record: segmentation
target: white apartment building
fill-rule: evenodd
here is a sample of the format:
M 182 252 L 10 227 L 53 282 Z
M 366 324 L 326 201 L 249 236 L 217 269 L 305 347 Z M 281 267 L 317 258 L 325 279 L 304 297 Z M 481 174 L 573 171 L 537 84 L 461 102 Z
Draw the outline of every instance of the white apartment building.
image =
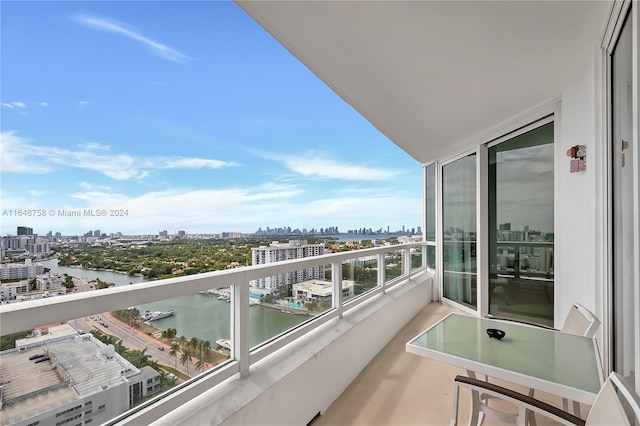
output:
M 29 292 L 29 287 L 28 280 L 21 280 L 23 281 L 8 283 L 4 283 L 0 285 L 0 300 L 5 301 L 16 299 L 17 295 Z
M 315 279 L 293 284 L 292 289 L 292 294 L 293 298 L 304 303 L 304 302 L 317 301 L 331 301 L 333 292 L 333 285 L 330 281 Z M 354 294 L 354 288 L 355 282 L 352 280 L 342 280 L 342 298 L 351 298 Z
M 70 325 L 50 327 L 47 334 L 16 340 L 16 349 L 0 353 L 0 389 L 1 399 L 0 424 L 25 426 L 70 424 L 77 425 L 101 424 L 131 408 L 136 401 L 160 391 L 160 375 L 149 367 L 138 369 L 114 351 L 114 346 L 104 344 L 89 334 L 79 335 Z M 40 380 L 28 380 L 36 375 Z M 32 359 L 36 355 L 41 357 Z
M 25 279 L 23 278 L 31 279 L 36 277 L 37 275 L 44 274 L 44 266 L 39 264 L 33 264 L 30 259 L 25 259 L 25 263 L 15 264 L 0 264 L 0 279 Z
M 329 253 L 323 243 L 312 244 L 308 244 L 307 240 L 291 240 L 287 243 L 281 243 L 277 241 L 272 242 L 269 246 L 261 246 L 257 248 L 252 248 L 252 266 L 322 255 Z M 252 281 L 250 286 L 266 289 L 271 292 L 283 286 L 289 286 L 296 283 L 316 278 L 324 279 L 324 265 L 299 270 L 262 278 Z
M 50 253 L 51 249 L 51 245 L 48 239 L 31 235 L 22 235 L 18 236 L 3 237 L 2 240 L 3 256 L 7 255 L 15 257 L 19 256 L 23 254 L 30 255 L 44 255 Z
M 60 289 L 64 286 L 65 280 L 62 274 L 52 275 L 48 273 L 46 274 L 36 276 L 36 281 L 37 289 L 41 291 L 55 290 Z

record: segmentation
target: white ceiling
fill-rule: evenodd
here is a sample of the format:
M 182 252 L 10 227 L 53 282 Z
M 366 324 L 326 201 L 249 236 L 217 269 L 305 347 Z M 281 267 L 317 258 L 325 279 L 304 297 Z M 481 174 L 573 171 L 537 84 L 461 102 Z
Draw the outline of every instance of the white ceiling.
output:
M 598 48 L 610 6 L 610 1 L 272 1 L 250 1 L 236 0 L 238 4 L 285 47 L 340 96 L 396 144 L 417 160 L 424 163 L 454 151 L 482 133 L 557 96 L 572 82 L 585 78 L 585 69 L 593 59 L 593 51 Z

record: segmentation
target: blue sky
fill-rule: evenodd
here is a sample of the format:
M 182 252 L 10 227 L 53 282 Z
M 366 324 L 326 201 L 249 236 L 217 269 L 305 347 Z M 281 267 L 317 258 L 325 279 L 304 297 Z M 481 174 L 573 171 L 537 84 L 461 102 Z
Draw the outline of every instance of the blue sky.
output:
M 420 226 L 422 211 L 421 165 L 393 144 L 302 65 L 237 6 L 229 2 L 73 1 L 1 2 L 1 183 L 0 230 L 2 235 L 15 234 L 17 226 L 30 226 L 38 233 L 82 234 L 95 228 L 107 233 L 140 234 L 184 230 L 188 233 L 253 232 L 259 227 L 321 228 L 336 225 L 342 230 L 364 227 L 395 229 Z M 59 217 L 60 210 L 90 209 L 127 210 L 126 217 Z M 47 211 L 44 217 L 15 216 L 28 208 Z

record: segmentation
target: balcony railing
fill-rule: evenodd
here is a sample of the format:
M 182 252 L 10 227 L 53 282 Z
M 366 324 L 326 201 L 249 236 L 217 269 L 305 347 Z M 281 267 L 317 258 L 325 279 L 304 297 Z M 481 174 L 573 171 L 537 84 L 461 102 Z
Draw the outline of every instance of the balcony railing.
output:
M 230 353 L 229 360 L 201 374 L 112 420 L 112 424 L 122 420 L 132 413 L 153 407 L 155 417 L 161 416 L 165 410 L 157 403 L 169 394 L 179 394 L 182 389 L 201 387 L 203 391 L 238 373 L 242 376 L 249 371 L 250 366 L 330 320 L 342 317 L 344 313 L 380 294 L 424 269 L 426 252 L 423 242 L 419 242 L 338 253 L 262 265 L 225 270 L 132 285 L 123 286 L 44 299 L 0 305 L 0 334 L 5 335 L 42 326 L 81 318 L 214 289 L 229 287 L 231 296 L 230 311 Z M 249 336 L 250 312 L 250 282 L 263 278 L 311 268 L 330 266 L 332 287 L 330 308 L 292 328 L 252 347 Z M 343 279 L 350 279 L 360 286 L 361 294 L 345 297 Z M 356 263 L 360 265 L 368 263 L 368 271 L 361 270 L 361 276 L 345 277 Z

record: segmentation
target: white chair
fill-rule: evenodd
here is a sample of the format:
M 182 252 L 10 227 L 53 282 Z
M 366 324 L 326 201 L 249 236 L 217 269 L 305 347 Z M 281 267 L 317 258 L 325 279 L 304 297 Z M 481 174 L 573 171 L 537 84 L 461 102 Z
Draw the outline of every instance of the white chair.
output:
M 526 425 L 527 412 L 534 412 L 565 425 L 582 425 L 589 426 L 604 425 L 611 426 L 640 424 L 640 400 L 638 396 L 618 373 L 612 372 L 599 391 L 589 412 L 586 420 L 553 406 L 524 394 L 484 381 L 462 376 L 457 376 L 454 381 L 454 404 L 450 426 L 457 426 L 459 392 L 461 388 L 489 395 L 494 398 L 498 398 L 516 405 L 518 409 L 515 424 L 520 425 Z
M 590 337 L 594 337 L 601 323 L 594 314 L 582 305 L 575 303 L 571 308 L 565 319 L 562 327 L 559 331 L 566 333 Z M 485 415 L 489 415 L 498 419 L 504 422 L 515 423 L 515 415 L 509 413 L 505 413 L 488 407 L 489 394 L 481 394 L 479 397 L 481 401 L 473 400 L 473 415 L 479 419 L 478 424 L 482 424 Z M 580 417 L 580 402 L 573 401 L 573 406 L 574 414 Z M 532 412 L 527 415 L 529 425 L 535 425 L 535 419 Z M 563 410 L 568 411 L 568 400 L 562 397 Z M 528 393 L 530 397 L 534 397 L 534 389 L 529 389 Z M 476 410 L 481 407 L 483 410 Z M 488 381 L 488 377 L 484 379 Z
M 600 322 L 595 315 L 583 306 L 577 303 L 572 306 L 565 320 L 561 329 L 562 332 L 589 337 L 594 337 L 600 325 Z

